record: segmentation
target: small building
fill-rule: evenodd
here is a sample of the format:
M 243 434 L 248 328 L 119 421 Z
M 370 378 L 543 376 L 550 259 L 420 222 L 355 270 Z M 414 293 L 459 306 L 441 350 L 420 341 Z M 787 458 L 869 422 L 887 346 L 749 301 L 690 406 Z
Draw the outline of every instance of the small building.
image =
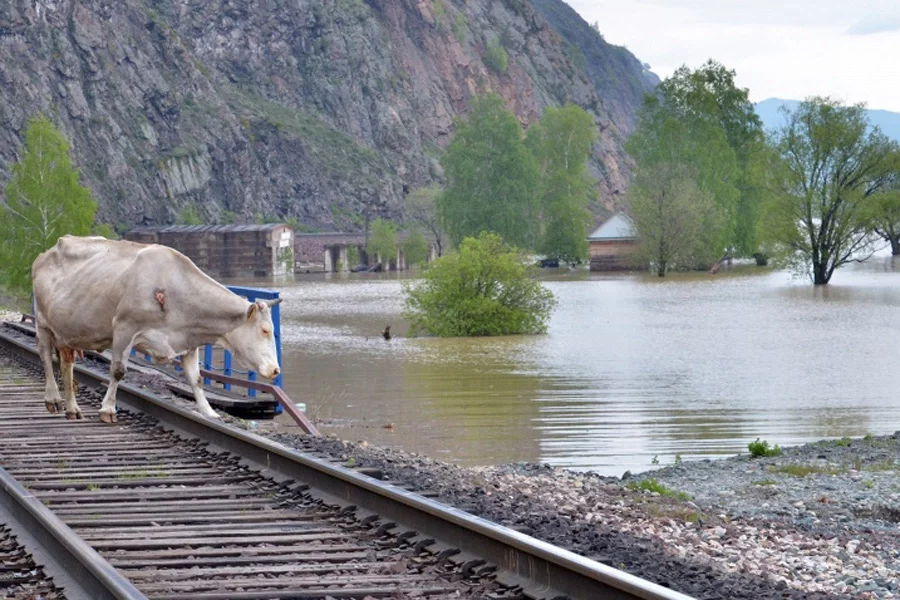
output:
M 294 274 L 294 231 L 288 224 L 272 224 L 226 225 L 182 225 L 136 228 L 125 234 L 125 239 L 136 242 L 160 244 L 174 248 L 187 256 L 201 269 L 214 278 L 237 277 L 265 277 Z
M 627 270 L 633 268 L 631 257 L 635 249 L 636 237 L 632 220 L 626 215 L 622 213 L 617 213 L 592 232 L 588 237 L 590 252 L 590 271 L 606 271 Z

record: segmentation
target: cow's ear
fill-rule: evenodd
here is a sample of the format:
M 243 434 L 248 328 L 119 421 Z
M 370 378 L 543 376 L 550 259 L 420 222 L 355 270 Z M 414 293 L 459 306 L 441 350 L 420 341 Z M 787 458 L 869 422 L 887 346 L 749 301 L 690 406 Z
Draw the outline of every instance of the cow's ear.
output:
M 247 310 L 247 316 L 248 320 L 252 318 L 254 314 L 254 313 L 257 309 L 258 308 L 256 303 L 255 302 L 250 304 Z

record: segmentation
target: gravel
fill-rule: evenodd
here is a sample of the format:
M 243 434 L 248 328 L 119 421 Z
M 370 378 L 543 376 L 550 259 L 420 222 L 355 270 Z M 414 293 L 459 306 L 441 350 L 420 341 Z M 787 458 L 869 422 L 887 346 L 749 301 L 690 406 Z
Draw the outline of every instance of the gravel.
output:
M 333 457 L 355 466 L 380 468 L 385 479 L 406 482 L 410 488 L 437 493 L 439 500 L 617 568 L 701 599 L 728 598 L 855 599 L 900 598 L 900 542 L 897 537 L 900 518 L 900 435 L 826 441 L 784 450 L 780 457 L 752 458 L 747 454 L 724 460 L 691 462 L 621 479 L 527 463 L 467 469 L 416 454 L 330 438 L 313 438 L 286 433 L 268 424 L 254 429 L 287 445 Z

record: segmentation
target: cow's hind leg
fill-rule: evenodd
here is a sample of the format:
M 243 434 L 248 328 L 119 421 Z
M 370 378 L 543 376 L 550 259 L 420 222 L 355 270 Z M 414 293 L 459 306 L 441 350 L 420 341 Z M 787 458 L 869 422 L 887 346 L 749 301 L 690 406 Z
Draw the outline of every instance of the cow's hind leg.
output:
M 204 416 L 210 418 L 218 418 L 218 414 L 213 410 L 205 396 L 202 386 L 202 379 L 200 375 L 199 362 L 199 349 L 196 348 L 185 354 L 182 359 L 182 366 L 186 377 L 193 391 L 198 411 Z
M 53 367 L 53 352 L 54 348 L 51 340 L 52 334 L 42 328 L 38 327 L 37 332 L 37 340 L 39 353 L 44 370 L 45 378 L 45 404 L 48 412 L 56 414 L 62 411 L 64 407 L 63 401 L 60 395 Z
M 67 419 L 83 419 L 83 415 L 81 410 L 76 401 L 75 394 L 74 370 L 75 350 L 67 347 L 63 347 L 59 349 L 60 363 L 60 370 L 63 382 L 65 397 L 65 413 Z

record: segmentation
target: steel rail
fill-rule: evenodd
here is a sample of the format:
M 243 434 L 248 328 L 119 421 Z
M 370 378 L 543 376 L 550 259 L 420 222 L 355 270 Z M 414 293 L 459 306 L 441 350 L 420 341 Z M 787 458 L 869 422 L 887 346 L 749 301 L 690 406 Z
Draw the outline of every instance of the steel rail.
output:
M 118 388 L 118 402 L 126 407 L 156 417 L 164 427 L 208 442 L 220 450 L 232 453 L 262 469 L 270 476 L 302 482 L 336 500 L 377 514 L 385 519 L 399 523 L 443 544 L 495 565 L 500 569 L 506 582 L 518 584 L 535 598 L 554 598 L 565 596 L 573 600 L 693 600 L 689 596 L 613 568 L 393 485 L 385 483 L 254 434 L 233 428 L 215 420 L 209 419 L 122 381 Z M 0 346 L 35 364 L 40 363 L 34 347 L 0 330 Z M 109 379 L 105 375 L 76 363 L 75 376 L 80 383 L 93 388 L 105 387 Z
M 36 558 L 58 582 L 64 582 L 64 593 L 69 600 L 87 599 L 108 600 L 138 600 L 147 598 L 138 589 L 86 542 L 73 531 L 8 473 L 5 469 L 0 468 L 0 507 L 6 523 L 18 535 L 34 541 Z

